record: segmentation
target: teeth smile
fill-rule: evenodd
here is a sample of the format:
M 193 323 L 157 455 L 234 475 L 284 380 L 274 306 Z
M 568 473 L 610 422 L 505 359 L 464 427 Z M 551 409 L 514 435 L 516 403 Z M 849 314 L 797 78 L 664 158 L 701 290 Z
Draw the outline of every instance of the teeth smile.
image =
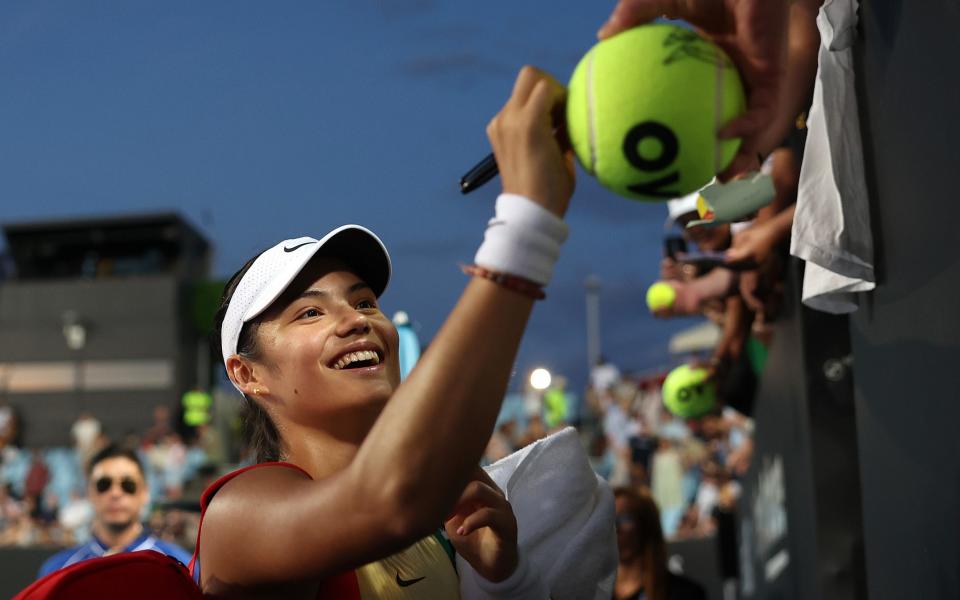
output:
M 372 361 L 372 366 L 380 363 L 380 357 L 375 351 L 359 351 L 347 354 L 342 357 L 334 364 L 333 368 L 337 370 L 343 369 L 354 363 L 368 361 Z

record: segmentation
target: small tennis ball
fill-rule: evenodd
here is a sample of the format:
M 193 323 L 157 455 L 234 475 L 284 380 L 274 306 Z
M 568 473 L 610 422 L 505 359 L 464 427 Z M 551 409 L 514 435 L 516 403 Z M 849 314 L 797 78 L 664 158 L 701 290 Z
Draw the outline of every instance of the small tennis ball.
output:
M 685 419 L 701 417 L 712 410 L 716 403 L 716 390 L 714 382 L 709 378 L 709 371 L 703 368 L 686 365 L 681 365 L 670 372 L 663 383 L 662 390 L 662 399 L 665 406 L 672 414 Z
M 652 284 L 648 289 L 646 295 L 646 302 L 649 309 L 652 312 L 671 308 L 676 298 L 676 290 L 670 285 L 662 281 Z
M 691 30 L 674 25 L 654 24 L 633 28 L 595 45 L 577 65 L 569 82 L 567 106 L 567 131 L 578 159 L 584 168 L 610 190 L 625 197 L 642 200 L 665 200 L 686 195 L 706 185 L 714 175 L 728 166 L 739 148 L 740 139 L 719 141 L 716 131 L 745 110 L 744 89 L 737 70 L 723 50 Z

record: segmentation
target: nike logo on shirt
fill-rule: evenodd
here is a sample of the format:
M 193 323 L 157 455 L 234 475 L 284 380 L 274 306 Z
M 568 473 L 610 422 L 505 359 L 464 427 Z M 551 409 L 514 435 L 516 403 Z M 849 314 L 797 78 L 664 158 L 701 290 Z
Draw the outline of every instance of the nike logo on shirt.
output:
M 414 584 L 426 578 L 425 577 L 421 577 L 409 580 L 405 580 L 401 578 L 399 572 L 397 572 L 396 577 L 396 583 L 401 587 L 406 587 Z

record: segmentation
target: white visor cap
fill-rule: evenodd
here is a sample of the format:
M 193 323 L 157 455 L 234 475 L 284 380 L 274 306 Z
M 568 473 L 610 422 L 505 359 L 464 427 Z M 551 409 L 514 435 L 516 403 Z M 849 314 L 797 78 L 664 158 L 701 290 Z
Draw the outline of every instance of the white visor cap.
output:
M 371 231 L 361 226 L 349 224 L 336 228 L 319 240 L 311 237 L 289 239 L 279 243 L 259 255 L 238 283 L 230 300 L 221 328 L 221 344 L 222 358 L 225 364 L 229 357 L 237 353 L 237 344 L 243 325 L 261 314 L 271 306 L 289 286 L 313 257 L 319 253 L 341 260 L 371 287 L 378 298 L 386 288 L 390 278 L 392 268 L 389 255 L 382 241 Z

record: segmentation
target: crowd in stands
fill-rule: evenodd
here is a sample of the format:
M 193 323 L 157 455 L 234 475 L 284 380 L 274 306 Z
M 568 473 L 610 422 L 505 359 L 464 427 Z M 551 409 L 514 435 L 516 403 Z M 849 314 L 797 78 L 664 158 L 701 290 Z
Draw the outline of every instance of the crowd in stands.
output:
M 652 496 L 660 510 L 662 531 L 668 540 L 710 536 L 716 532 L 719 511 L 733 512 L 740 493 L 739 480 L 745 476 L 753 453 L 753 420 L 729 406 L 696 420 L 685 421 L 673 416 L 663 407 L 660 389 L 664 375 L 641 377 L 622 375 L 614 364 L 604 362 L 594 370 L 584 404 L 568 418 L 550 423 L 545 396 L 551 391 L 539 392 L 530 389 L 520 398 L 508 398 L 500 422 L 487 447 L 484 461 L 491 463 L 569 424 L 577 425 L 596 472 L 607 480 L 613 488 L 641 489 Z M 578 405 L 575 398 L 568 395 L 572 408 Z
M 113 440 L 102 430 L 100 421 L 92 413 L 81 413 L 71 428 L 73 447 L 23 448 L 16 444 L 18 426 L 15 412 L 8 406 L 1 406 L 0 411 L 0 546 L 67 546 L 89 540 L 93 511 L 87 496 L 85 465 L 92 455 L 114 441 L 136 450 L 144 467 L 149 492 L 151 513 L 144 516 L 157 537 L 191 548 L 196 536 L 196 501 L 205 482 L 216 473 L 210 457 L 218 458 L 218 449 L 210 441 L 214 436 L 209 428 L 199 428 L 186 442 L 176 427 L 168 406 L 156 406 L 152 425 L 142 432 L 129 434 L 118 440 Z

